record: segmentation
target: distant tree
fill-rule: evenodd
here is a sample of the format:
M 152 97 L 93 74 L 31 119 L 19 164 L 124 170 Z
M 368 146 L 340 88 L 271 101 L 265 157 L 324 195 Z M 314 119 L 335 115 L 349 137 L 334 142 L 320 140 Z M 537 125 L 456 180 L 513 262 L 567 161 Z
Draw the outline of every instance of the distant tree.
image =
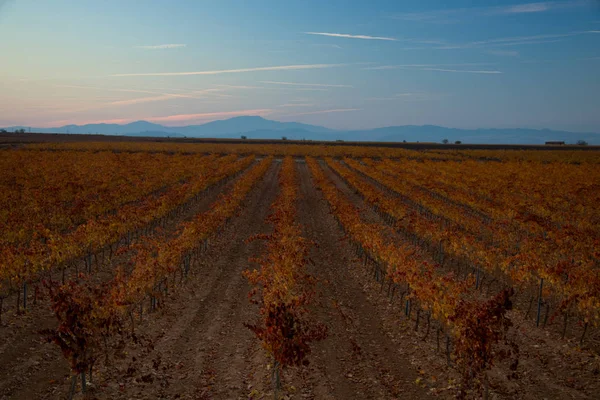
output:
M 442 142 L 444 144 L 448 144 L 449 142 L 449 140 L 447 139 L 443 139 Z
M 0 129 L 0 133 L 7 133 L 7 130 L 5 129 Z
M 455 144 L 461 144 L 463 143 L 459 140 L 455 141 Z
M 25 133 L 25 129 L 21 128 L 22 129 L 17 129 L 16 128 L 15 133 L 21 134 L 24 134 Z
M 344 142 L 344 140 L 340 139 L 336 139 L 336 142 Z
M 287 137 L 286 136 L 282 136 L 282 140 L 285 140 L 283 141 L 287 140 Z
M 577 145 L 586 146 L 589 144 L 584 140 L 578 140 L 577 143 Z
M 246 140 L 247 138 L 248 137 L 243 135 L 242 134 L 241 139 Z
M 403 140 L 403 143 L 406 143 L 406 140 Z

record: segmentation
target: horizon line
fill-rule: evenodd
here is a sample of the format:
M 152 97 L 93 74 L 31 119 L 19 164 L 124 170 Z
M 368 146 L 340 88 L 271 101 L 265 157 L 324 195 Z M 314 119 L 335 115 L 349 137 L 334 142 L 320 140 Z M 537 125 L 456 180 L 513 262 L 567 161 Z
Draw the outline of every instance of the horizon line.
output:
M 579 131 L 545 127 L 541 128 L 527 127 L 488 127 L 466 128 L 454 127 L 442 125 L 428 124 L 414 124 L 388 125 L 356 129 L 335 128 L 296 121 L 284 121 L 265 118 L 261 115 L 244 114 L 242 115 L 234 115 L 228 118 L 207 120 L 198 124 L 180 125 L 164 125 L 152 122 L 146 119 L 133 120 L 130 122 L 124 122 L 128 119 L 125 118 L 80 124 L 72 123 L 59 126 L 47 126 L 49 127 L 20 125 L 0 126 L 0 129 L 26 129 L 30 130 L 37 129 L 56 129 L 70 127 L 83 127 L 87 125 L 113 125 L 124 126 L 136 123 L 143 122 L 153 124 L 165 128 L 183 128 L 191 126 L 201 126 L 212 122 L 225 121 L 242 118 L 260 118 L 269 121 L 279 122 L 284 124 L 289 123 L 299 123 L 305 125 L 315 126 L 341 132 L 345 131 L 349 132 L 364 131 L 397 127 L 436 127 L 448 129 L 458 129 L 467 131 L 488 130 L 521 130 L 550 131 L 558 132 L 600 135 L 600 129 L 597 131 Z M 158 120 L 169 118 L 167 117 L 153 117 Z M 37 132 L 33 131 L 29 133 L 35 133 L 46 134 L 43 132 Z M 207 113 L 210 114 L 229 114 L 227 113 Z M 307 113 L 298 113 L 298 117 Z M 91 134 L 89 133 L 71 133 L 74 134 Z M 97 133 L 100 135 L 111 135 L 109 134 Z M 236 113 L 231 111 L 230 115 Z M 264 110 L 253 110 L 256 111 L 266 111 Z M 144 132 L 134 132 L 138 134 Z M 356 109 L 347 109 L 349 111 Z M 10 131 L 6 133 L 14 133 Z

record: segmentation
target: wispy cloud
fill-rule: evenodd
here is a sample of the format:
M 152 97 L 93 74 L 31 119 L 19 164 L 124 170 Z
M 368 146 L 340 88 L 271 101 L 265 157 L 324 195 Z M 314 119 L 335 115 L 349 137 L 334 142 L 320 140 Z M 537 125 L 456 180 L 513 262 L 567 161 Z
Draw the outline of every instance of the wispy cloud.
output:
M 318 47 L 334 48 L 337 49 L 343 49 L 342 46 L 340 46 L 336 44 L 311 44 L 311 46 Z
M 508 14 L 523 13 L 532 13 L 548 11 L 552 8 L 553 4 L 548 2 L 544 3 L 543 1 L 538 3 L 533 3 L 517 5 L 500 8 L 499 12 Z
M 90 90 L 109 91 L 118 92 L 135 93 L 158 94 L 162 94 L 154 91 L 131 89 L 116 88 L 102 87 L 87 86 L 75 85 L 53 85 L 54 87 L 63 88 L 68 88 L 81 89 Z
M 399 39 L 388 37 L 373 36 L 365 35 L 361 35 L 345 34 L 339 33 L 317 32 L 304 32 L 305 34 L 331 37 L 355 39 L 370 40 L 394 41 L 396 41 Z
M 282 104 L 277 106 L 278 108 L 297 107 L 311 107 L 315 106 L 315 104 L 309 103 L 288 103 L 286 104 Z
M 519 52 L 518 51 L 508 50 L 490 50 L 486 53 L 497 56 L 502 56 L 515 57 L 519 56 Z
M 138 104 L 145 103 L 170 100 L 177 98 L 188 97 L 190 96 L 173 95 L 171 94 L 166 94 L 162 96 L 147 97 L 134 99 L 122 100 L 110 102 L 107 106 L 122 106 Z
M 503 72 L 496 70 L 484 70 L 445 68 L 443 67 L 462 66 L 467 66 L 488 65 L 490 64 L 468 63 L 463 64 L 415 64 L 393 65 L 374 67 L 364 68 L 369 70 L 388 70 L 392 69 L 415 70 L 426 71 L 449 72 L 460 73 L 483 74 L 500 74 Z
M 167 125 L 175 126 L 179 123 L 193 121 L 209 122 L 214 120 L 231 117 L 245 115 L 256 115 L 265 116 L 270 114 L 275 110 L 269 109 L 251 109 L 247 110 L 232 111 L 218 112 L 214 112 L 191 114 L 179 114 L 155 117 L 153 116 L 138 116 L 130 118 L 125 118 L 98 120 L 66 119 L 45 123 L 41 126 L 58 126 L 70 124 L 81 124 L 79 125 L 90 124 L 104 123 L 113 124 L 124 124 L 136 121 L 142 120 L 159 123 L 163 123 Z
M 191 91 L 180 93 L 167 93 L 156 90 L 144 90 L 117 88 L 108 88 L 88 86 L 66 85 L 54 85 L 55 87 L 80 89 L 85 90 L 93 90 L 113 92 L 134 93 L 153 94 L 154 96 L 130 99 L 116 100 L 94 105 L 77 108 L 78 107 L 72 107 L 61 112 L 69 113 L 98 110 L 112 107 L 123 106 L 155 102 L 167 101 L 175 99 L 187 99 L 206 100 L 208 95 L 214 95 L 221 96 L 222 94 L 212 93 L 221 90 L 215 88 Z M 179 89 L 168 89 L 176 91 Z M 98 100 L 98 96 L 93 98 Z
M 298 65 L 272 66 L 266 67 L 243 68 L 239 69 L 218 70 L 206 71 L 180 72 L 167 72 L 145 73 L 131 73 L 113 74 L 109 76 L 116 77 L 150 76 L 183 76 L 228 74 L 267 71 L 299 70 L 312 69 L 319 69 L 337 67 L 347 65 L 345 64 L 300 64 Z
M 136 48 L 152 50 L 169 49 L 186 47 L 188 45 L 184 44 L 162 44 L 158 45 L 151 45 L 137 46 L 133 46 Z
M 570 1 L 559 1 L 537 2 L 515 5 L 483 7 L 461 8 L 438 10 L 419 12 L 393 14 L 392 18 L 406 21 L 438 23 L 457 23 L 467 18 L 500 16 L 520 14 L 531 14 L 562 10 L 571 9 L 593 5 L 593 0 L 572 0 Z
M 329 84 L 303 83 L 292 82 L 270 81 L 260 81 L 260 83 L 267 84 L 279 85 L 298 86 L 319 87 L 323 87 L 346 88 L 351 88 L 354 86 L 348 85 L 333 84 Z
M 238 85 L 232 85 L 220 84 L 215 86 L 231 89 L 262 89 L 262 87 L 256 86 Z
M 532 41 L 562 38 L 581 35 L 589 33 L 593 33 L 593 31 L 574 31 L 572 32 L 563 33 L 555 34 L 543 34 L 527 36 L 509 37 L 497 38 L 478 41 L 470 42 L 469 44 L 474 46 L 481 45 L 485 45 L 501 43 L 514 43 Z
M 364 99 L 370 101 L 399 101 L 412 102 L 420 101 L 437 100 L 448 95 L 436 93 L 420 92 L 406 92 L 404 93 L 398 93 L 391 96 L 383 97 L 372 97 Z
M 456 73 L 460 73 L 481 74 L 502 74 L 502 72 L 497 70 L 459 70 L 453 69 L 433 68 L 423 68 L 420 70 L 427 71 L 447 72 Z
M 91 120 L 73 119 L 69 119 L 57 120 L 39 124 L 41 128 L 42 127 L 54 127 L 66 125 L 71 124 L 85 125 L 90 124 L 98 124 L 102 123 L 109 124 L 125 124 L 139 120 L 142 118 L 118 118 L 116 119 Z
M 284 115 L 284 117 L 297 116 L 304 115 L 325 114 L 329 113 L 350 112 L 355 111 L 359 111 L 362 109 L 354 108 L 348 108 L 346 109 L 335 109 L 323 110 L 307 112 L 300 113 L 288 114 Z
M 158 89 L 146 90 L 140 89 L 118 88 L 88 86 L 74 85 L 53 85 L 53 87 L 62 88 L 70 88 L 86 90 L 102 91 L 115 92 L 132 93 L 153 94 L 162 96 L 166 96 L 194 98 L 199 98 L 198 95 L 208 94 L 216 96 L 224 96 L 231 97 L 228 95 L 222 94 L 216 92 L 220 92 L 224 89 L 210 88 L 198 90 L 172 89 Z M 179 92 L 183 93 L 167 93 L 172 91 Z
M 448 50 L 495 47 L 528 45 L 533 44 L 551 43 L 560 41 L 566 38 L 590 34 L 600 33 L 600 31 L 589 30 L 585 31 L 575 31 L 563 33 L 549 34 L 543 34 L 527 36 L 507 37 L 497 38 L 475 41 L 465 43 L 449 44 L 440 46 L 424 47 L 422 49 Z
M 220 112 L 201 113 L 191 114 L 181 114 L 159 117 L 149 117 L 144 119 L 152 122 L 171 123 L 184 122 L 194 120 L 204 121 L 209 120 L 214 120 L 225 117 L 229 117 L 245 115 L 268 115 L 274 111 L 271 109 L 253 109 L 249 110 L 230 111 Z
M 270 87 L 265 87 L 261 88 L 264 90 L 275 91 L 292 91 L 311 92 L 315 91 L 316 92 L 327 92 L 331 90 L 330 88 L 314 87 L 302 87 L 280 86 L 282 87 L 276 86 L 272 86 Z
M 409 64 L 387 65 L 370 67 L 362 68 L 365 70 L 387 70 L 391 69 L 412 68 L 416 68 L 439 67 L 445 67 L 452 66 L 450 67 L 463 66 L 475 66 L 490 65 L 490 63 L 457 63 L 453 64 Z

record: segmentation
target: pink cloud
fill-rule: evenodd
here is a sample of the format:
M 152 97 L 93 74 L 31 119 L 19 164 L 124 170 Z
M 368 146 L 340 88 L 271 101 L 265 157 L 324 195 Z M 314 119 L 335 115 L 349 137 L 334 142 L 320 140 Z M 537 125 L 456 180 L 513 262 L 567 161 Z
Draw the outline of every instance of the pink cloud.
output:
M 182 114 L 160 117 L 154 117 L 146 118 L 146 120 L 159 123 L 175 123 L 192 121 L 196 120 L 206 122 L 219 119 L 225 117 L 230 117 L 246 115 L 259 116 L 268 115 L 274 111 L 270 109 L 255 109 L 253 110 L 227 111 L 227 112 L 198 113 L 194 114 Z
M 38 124 L 39 127 L 54 127 L 72 124 L 80 125 L 106 123 L 107 124 L 125 124 L 136 121 L 142 120 L 173 126 L 186 125 L 194 121 L 203 122 L 207 122 L 230 117 L 250 115 L 253 116 L 265 116 L 270 114 L 274 111 L 271 109 L 253 109 L 251 110 L 246 110 L 218 112 L 187 114 L 179 114 L 155 117 L 146 117 L 124 118 L 96 120 L 74 119 L 67 119 Z

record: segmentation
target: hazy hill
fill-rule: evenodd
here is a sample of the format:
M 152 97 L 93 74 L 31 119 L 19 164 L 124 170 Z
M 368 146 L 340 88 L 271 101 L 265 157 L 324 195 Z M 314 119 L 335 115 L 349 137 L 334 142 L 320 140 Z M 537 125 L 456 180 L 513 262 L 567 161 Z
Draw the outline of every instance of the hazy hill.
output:
M 440 142 L 446 138 L 451 142 L 459 140 L 464 143 L 483 144 L 542 144 L 546 141 L 564 141 L 568 143 L 575 143 L 580 139 L 592 144 L 600 145 L 600 133 L 580 133 L 564 131 L 527 129 L 460 129 L 429 125 L 418 126 L 412 125 L 394 126 L 365 130 L 335 130 L 319 126 L 293 122 L 282 122 L 270 120 L 257 116 L 242 116 L 203 124 L 178 127 L 168 127 L 144 121 L 138 121 L 123 125 L 109 124 L 70 125 L 53 128 L 31 128 L 31 132 L 46 133 L 96 133 L 110 135 L 165 137 L 196 137 L 239 138 L 244 135 L 250 139 L 280 139 L 284 136 L 289 139 L 304 140 L 384 141 L 395 142 Z M 8 132 L 23 127 L 8 127 Z

